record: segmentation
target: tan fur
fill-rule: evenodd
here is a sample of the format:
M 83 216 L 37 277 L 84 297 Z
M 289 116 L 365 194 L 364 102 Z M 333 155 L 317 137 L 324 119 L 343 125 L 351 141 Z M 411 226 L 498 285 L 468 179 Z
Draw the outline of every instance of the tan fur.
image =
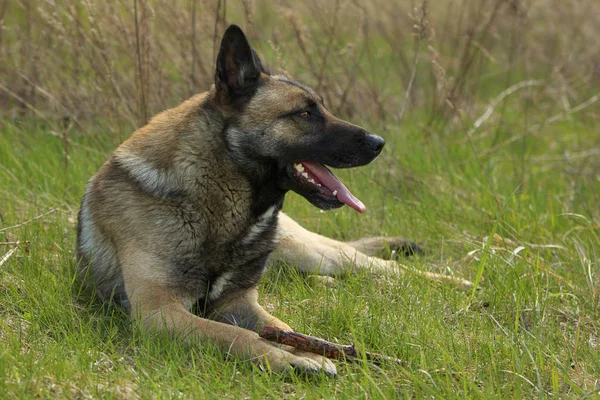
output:
M 403 239 L 370 238 L 347 244 L 307 231 L 280 211 L 286 191 L 294 190 L 321 208 L 339 207 L 343 204 L 332 195 L 308 188 L 294 179 L 292 164 L 314 156 L 320 160 L 307 160 L 340 167 L 362 166 L 376 158 L 384 144 L 383 139 L 332 115 L 317 94 L 298 83 L 266 73 L 238 27 L 230 27 L 225 33 L 218 59 L 215 84 L 209 92 L 195 96 L 176 107 L 159 114 L 116 149 L 113 155 L 88 182 L 79 212 L 77 257 L 81 276 L 92 283 L 101 298 L 114 301 L 124 307 L 148 329 L 175 333 L 188 342 L 207 338 L 223 350 L 278 371 L 294 368 L 306 372 L 323 372 L 332 376 L 336 371 L 334 364 L 323 357 L 272 344 L 261 339 L 255 331 L 267 325 L 290 329 L 288 325 L 267 312 L 259 305 L 256 286 L 270 255 L 306 272 L 336 276 L 366 270 L 376 273 L 398 273 L 408 269 L 392 261 L 372 256 L 383 248 L 403 245 Z M 429 279 L 452 281 L 460 286 L 468 286 L 470 282 L 429 273 L 415 272 Z M 317 116 L 309 122 L 300 115 L 305 107 Z M 191 311 L 200 305 L 204 306 L 196 316 Z
M 472 283 L 463 279 L 432 273 L 420 271 L 404 266 L 392 260 L 386 260 L 368 255 L 355 248 L 360 247 L 365 251 L 373 253 L 380 253 L 391 245 L 403 244 L 406 240 L 394 237 L 390 238 L 378 237 L 365 238 L 349 243 L 337 241 L 312 232 L 305 229 L 287 215 L 281 213 L 279 220 L 279 245 L 274 256 L 274 260 L 280 260 L 287 264 L 292 265 L 304 272 L 332 276 L 336 276 L 363 271 L 367 271 L 376 274 L 402 274 L 408 271 L 431 280 L 452 282 L 460 288 L 467 289 L 472 287 Z

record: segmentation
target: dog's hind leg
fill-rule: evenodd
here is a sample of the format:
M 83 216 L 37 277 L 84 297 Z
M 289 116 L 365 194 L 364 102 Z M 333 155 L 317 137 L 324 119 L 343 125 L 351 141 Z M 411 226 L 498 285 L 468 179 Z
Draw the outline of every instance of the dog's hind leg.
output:
M 393 268 L 394 264 L 390 261 L 368 256 L 349 244 L 331 239 L 307 230 L 286 215 L 280 212 L 278 231 L 278 246 L 273 256 L 275 260 L 279 260 L 296 267 L 303 272 L 333 276 L 337 276 L 349 273 L 355 273 L 361 270 L 366 270 L 383 272 Z
M 278 247 L 274 255 L 274 260 L 279 260 L 304 272 L 333 276 L 366 271 L 377 274 L 389 274 L 410 272 L 428 279 L 438 281 L 448 281 L 462 288 L 472 288 L 472 282 L 463 279 L 417 270 L 400 264 L 392 260 L 386 260 L 368 255 L 360 251 L 349 243 L 337 241 L 309 231 L 302 227 L 287 215 L 280 213 L 279 218 L 278 236 L 279 242 Z M 383 239 L 375 239 L 371 241 L 358 242 L 360 246 L 368 251 L 373 251 L 376 245 L 382 245 Z

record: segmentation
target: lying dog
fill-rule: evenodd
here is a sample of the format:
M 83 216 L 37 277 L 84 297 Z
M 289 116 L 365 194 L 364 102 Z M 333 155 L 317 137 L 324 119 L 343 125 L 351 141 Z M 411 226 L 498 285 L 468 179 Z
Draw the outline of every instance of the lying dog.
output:
M 287 191 L 293 190 L 321 209 L 331 209 L 347 205 L 360 212 L 366 208 L 326 166 L 348 168 L 367 164 L 379 156 L 385 140 L 361 128 L 337 118 L 324 106 L 322 98 L 307 86 L 284 77 L 268 74 L 240 28 L 231 25 L 224 34 L 217 61 L 214 86 L 207 92 L 193 97 L 177 107 L 159 114 L 121 145 L 87 184 L 78 219 L 77 252 L 81 274 L 90 279 L 100 296 L 123 306 L 147 328 L 175 332 L 187 341 L 195 337 L 208 337 L 223 350 L 264 364 L 266 358 L 272 370 L 285 370 L 291 367 L 304 371 L 335 374 L 336 369 L 332 362 L 320 356 L 274 345 L 260 338 L 254 331 L 267 325 L 289 330 L 289 326 L 266 312 L 257 302 L 257 285 L 272 254 L 305 271 L 334 275 L 341 273 L 349 263 L 356 269 L 368 268 L 376 271 L 397 270 L 395 262 L 365 255 L 386 246 L 411 246 L 399 239 L 370 238 L 348 244 L 329 239 L 306 230 L 280 211 Z M 432 279 L 448 279 L 434 274 L 426 274 Z M 192 314 L 191 309 L 203 310 L 201 316 Z

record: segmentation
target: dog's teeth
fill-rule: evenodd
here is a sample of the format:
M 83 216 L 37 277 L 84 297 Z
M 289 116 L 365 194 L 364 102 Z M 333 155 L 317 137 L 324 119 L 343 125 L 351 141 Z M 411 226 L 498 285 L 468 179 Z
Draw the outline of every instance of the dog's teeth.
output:
M 305 172 L 301 174 L 304 178 L 308 178 L 308 174 Z
M 322 187 L 322 185 L 317 183 L 316 186 L 321 187 Z
M 295 165 L 294 163 L 294 168 L 299 172 L 303 172 L 304 170 L 304 168 L 302 164 L 298 163 L 296 163 Z
M 314 179 L 310 179 L 308 180 L 309 182 L 314 184 L 315 183 Z
M 334 190 L 332 193 L 333 196 L 336 196 L 337 194 L 337 190 Z

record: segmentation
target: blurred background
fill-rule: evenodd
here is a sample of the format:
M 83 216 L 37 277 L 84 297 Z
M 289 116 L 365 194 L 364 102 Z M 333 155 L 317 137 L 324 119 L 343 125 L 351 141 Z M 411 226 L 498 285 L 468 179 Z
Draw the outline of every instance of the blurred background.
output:
M 531 110 L 532 125 L 561 112 L 571 113 L 597 93 L 600 81 L 600 2 L 587 0 L 523 0 L 349 1 L 345 0 L 325 1 L 228 1 L 224 0 L 168 1 L 3 0 L 0 4 L 0 105 L 5 117 L 18 118 L 29 115 L 48 119 L 63 129 L 73 123 L 86 128 L 101 126 L 115 133 L 129 132 L 145 123 L 152 115 L 208 88 L 213 81 L 213 67 L 220 36 L 230 22 L 241 26 L 271 71 L 288 74 L 322 92 L 329 108 L 345 117 L 397 121 L 407 112 L 417 114 L 427 134 L 446 134 L 465 129 L 460 121 L 478 118 L 493 99 L 508 89 L 501 105 L 504 114 L 512 107 Z
M 558 0 L 315 1 L 210 0 L 178 1 L 0 0 L 0 123 L 5 139 L 0 141 L 7 185 L 0 195 L 17 215 L 45 204 L 75 213 L 85 182 L 118 144 L 155 114 L 211 87 L 215 61 L 222 33 L 231 22 L 241 26 L 271 72 L 286 74 L 317 89 L 333 112 L 385 137 L 387 145 L 377 162 L 352 172 L 340 171 L 342 177 L 371 210 L 363 216 L 338 211 L 323 219 L 305 202 L 289 195 L 285 210 L 312 228 L 343 239 L 369 234 L 407 234 L 438 249 L 449 238 L 461 243 L 457 254 L 464 254 L 462 243 L 479 246 L 479 239 L 497 223 L 500 234 L 531 241 L 546 235 L 549 241 L 573 227 L 566 221 L 556 226 L 556 216 L 572 213 L 582 216 L 590 226 L 599 225 L 600 193 L 600 1 Z M 33 186 L 44 192 L 31 192 Z

